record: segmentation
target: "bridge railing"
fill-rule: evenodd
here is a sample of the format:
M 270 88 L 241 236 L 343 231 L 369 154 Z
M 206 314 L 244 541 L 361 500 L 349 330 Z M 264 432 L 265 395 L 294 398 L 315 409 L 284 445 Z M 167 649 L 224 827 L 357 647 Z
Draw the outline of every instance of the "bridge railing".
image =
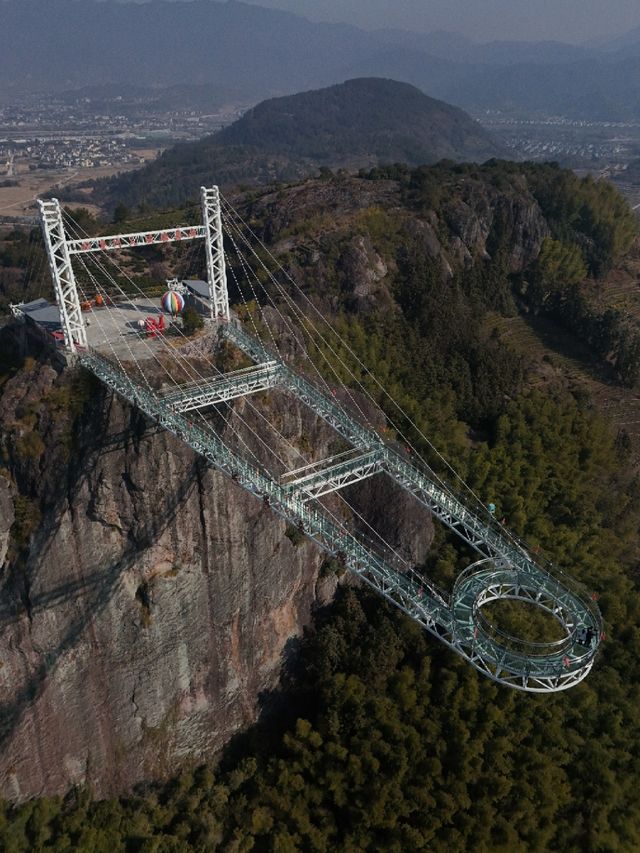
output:
M 380 545 L 359 534 L 355 535 L 326 515 L 321 506 L 309 506 L 297 493 L 289 494 L 268 471 L 237 456 L 215 432 L 203 428 L 171 409 L 156 393 L 136 384 L 127 374 L 103 357 L 90 351 L 80 354 L 80 362 L 112 389 L 190 446 L 196 452 L 256 496 L 262 499 L 287 521 L 295 525 L 324 550 L 344 561 L 345 566 L 488 675 L 504 683 L 527 690 L 559 690 L 577 682 L 589 671 L 590 660 L 581 670 L 575 667 L 564 671 L 556 655 L 540 660 L 506 650 L 494 639 L 479 631 L 478 638 L 469 638 L 468 625 L 458 622 L 454 613 L 456 604 L 394 555 L 381 553 Z M 541 680 L 531 687 L 527 684 L 528 675 Z
M 558 601 L 575 604 L 576 598 L 589 613 L 595 629 L 602 634 L 603 622 L 599 609 L 585 586 L 564 573 L 547 559 L 539 560 L 531 555 L 522 541 L 514 537 L 488 513 L 482 518 L 468 508 L 462 497 L 434 482 L 432 471 L 418 461 L 406 458 L 394 448 L 387 448 L 385 452 L 389 468 L 407 479 L 412 479 L 416 487 L 424 491 L 444 513 L 449 513 L 454 521 L 466 528 L 467 534 L 464 538 L 481 553 L 489 557 L 498 557 L 508 562 L 513 569 L 547 589 L 553 589 Z
M 603 622 L 599 611 L 585 587 L 563 572 L 549 560 L 543 557 L 533 557 L 527 545 L 504 528 L 488 509 L 479 504 L 473 510 L 468 507 L 468 497 L 453 488 L 423 462 L 383 437 L 369 424 L 362 421 L 359 416 L 328 398 L 326 392 L 305 377 L 299 376 L 282 363 L 280 356 L 253 338 L 238 325 L 231 324 L 223 328 L 223 332 L 248 354 L 257 359 L 277 359 L 283 364 L 283 380 L 318 413 L 334 424 L 343 435 L 365 447 L 382 449 L 388 473 L 404 487 L 413 486 L 412 492 L 418 489 L 428 497 L 437 516 L 464 538 L 482 555 L 505 559 L 515 570 L 555 583 L 559 600 L 575 603 L 576 597 L 588 611 L 599 635 L 603 630 Z
M 566 587 L 552 577 L 533 576 L 529 573 L 516 572 L 489 559 L 484 559 L 471 565 L 457 576 L 452 595 L 454 611 L 466 598 L 469 609 L 469 630 L 476 632 L 477 638 L 485 637 L 509 654 L 519 655 L 522 660 L 544 656 L 550 661 L 556 657 L 562 664 L 563 669 L 571 671 L 583 668 L 596 656 L 599 639 L 597 632 L 599 612 L 592 602 L 576 595 L 568 599 Z M 557 621 L 566 633 L 564 637 L 548 641 L 531 641 L 516 637 L 497 626 L 483 613 L 484 607 L 496 601 L 517 601 L 537 607 Z M 593 644 L 580 643 L 578 629 L 589 627 L 593 630 Z M 579 625 L 574 622 L 576 614 L 580 614 L 584 624 Z M 564 597 L 564 605 L 559 605 L 560 595 Z M 566 654 L 569 658 L 562 660 Z

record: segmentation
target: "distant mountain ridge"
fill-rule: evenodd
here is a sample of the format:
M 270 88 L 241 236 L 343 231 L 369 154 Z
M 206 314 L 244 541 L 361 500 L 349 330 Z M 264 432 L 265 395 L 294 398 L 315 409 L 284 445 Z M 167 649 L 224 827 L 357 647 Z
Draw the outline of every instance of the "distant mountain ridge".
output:
M 256 103 L 263 99 L 339 83 L 351 78 L 368 76 L 385 77 L 412 83 L 433 96 L 468 110 L 538 111 L 592 120 L 640 119 L 640 30 L 598 45 L 579 46 L 553 42 L 497 42 L 482 44 L 448 33 L 415 33 L 398 30 L 365 31 L 345 24 L 313 23 L 292 13 L 231 0 L 227 3 L 202 0 L 179 2 L 118 3 L 113 0 L 0 0 L 0 99 L 22 91 L 59 91 L 95 85 L 168 87 L 210 85 L 212 102 Z
M 321 167 L 357 169 L 398 162 L 414 165 L 429 164 L 445 159 L 483 162 L 504 153 L 492 136 L 460 109 L 429 97 L 413 86 L 388 79 L 365 78 L 352 80 L 339 85 L 262 102 L 229 127 L 200 141 L 176 146 L 140 171 L 123 175 L 101 187 L 100 196 L 111 203 L 166 205 L 182 203 L 195 196 L 200 185 L 215 180 L 223 184 L 240 182 L 261 183 L 277 180 L 291 180 L 313 174 Z

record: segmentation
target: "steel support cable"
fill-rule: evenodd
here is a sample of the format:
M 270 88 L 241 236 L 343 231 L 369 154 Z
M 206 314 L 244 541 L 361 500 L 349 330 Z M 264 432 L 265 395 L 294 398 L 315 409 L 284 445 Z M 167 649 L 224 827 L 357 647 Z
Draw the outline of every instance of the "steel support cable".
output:
M 288 302 L 293 313 L 297 315 L 301 325 L 310 322 L 308 316 L 307 318 L 284 291 L 267 269 L 268 273 L 281 293 Z M 311 337 L 311 342 L 316 346 L 321 356 L 325 361 L 336 377 L 338 383 L 346 392 L 349 398 L 353 401 L 353 397 L 351 391 L 345 384 L 318 344 Z M 422 460 L 427 470 L 427 474 L 430 480 L 435 480 L 446 494 L 448 494 L 452 499 L 457 500 L 455 495 L 451 490 L 448 484 Z M 295 330 L 289 318 L 282 314 L 274 300 L 261 282 L 260 283 L 255 273 L 253 273 L 259 284 L 263 289 L 267 297 L 280 317 L 287 326 L 295 335 Z M 319 377 L 320 381 L 327 389 L 329 396 L 333 393 L 324 377 L 306 349 L 306 355 L 308 360 Z M 401 430 L 396 426 L 391 418 L 387 417 L 389 422 L 396 430 L 401 437 L 404 438 L 406 443 L 409 444 L 409 440 L 403 435 Z M 379 408 L 378 404 L 369 392 L 359 383 L 358 383 L 366 395 L 375 406 Z M 375 433 L 368 419 L 356 402 L 355 405 L 363 415 L 369 429 Z M 345 416 L 350 417 L 352 416 L 336 401 L 336 408 L 340 409 Z M 328 346 L 332 351 L 348 372 L 352 372 L 349 369 L 331 347 L 329 344 Z M 246 241 L 241 232 L 238 232 L 242 238 Z M 419 459 L 419 454 L 413 449 Z M 243 254 L 236 248 L 240 255 Z M 261 258 L 257 259 L 262 263 Z M 230 236 L 231 241 L 235 243 Z M 323 341 L 325 339 L 320 335 Z M 414 464 L 413 462 L 408 464 Z
M 398 552 L 364 517 L 348 500 L 339 490 L 335 493 L 339 499 L 351 512 L 357 518 L 369 529 L 378 540 L 406 566 L 410 567 L 408 563 Z M 258 340 L 262 342 L 261 336 L 252 314 L 249 310 L 242 287 L 238 279 L 232 264 L 228 262 L 228 266 Z M 228 235 L 236 251 L 237 256 L 251 290 L 254 300 L 259 308 L 259 301 L 243 257 L 231 235 Z M 263 315 L 263 320 L 266 326 L 276 353 L 281 356 L 280 352 L 267 317 Z M 308 461 L 299 450 L 284 438 L 286 442 L 298 455 L 308 465 Z M 278 308 L 277 304 L 273 303 L 274 308 L 280 318 L 288 325 L 288 321 Z M 331 390 L 321 374 L 316 368 L 317 373 L 331 396 Z M 257 408 L 256 410 L 271 429 L 275 428 Z M 430 580 L 425 579 L 425 583 L 429 584 L 435 587 Z M 441 590 L 437 590 L 441 596 L 447 595 Z M 225 252 L 225 257 L 229 260 L 228 256 Z
M 247 230 L 273 261 L 340 343 L 374 382 L 384 395 L 410 424 L 474 500 L 481 511 L 480 515 L 485 521 L 487 528 L 511 542 L 516 549 L 528 551 L 533 549 L 515 535 L 489 512 L 483 501 L 431 442 L 413 420 L 386 390 L 382 384 L 360 359 L 289 274 L 225 197 L 221 195 L 221 199 L 229 224 L 235 218 Z M 459 500 L 447 482 L 441 478 L 422 457 L 410 440 L 388 415 L 389 423 L 427 469 L 429 473 L 452 498 Z M 284 290 L 270 270 L 266 266 L 238 225 L 234 223 L 234 228 L 274 284 L 296 310 L 295 304 Z M 348 366 L 340 359 L 342 365 L 352 377 L 365 395 L 378 407 L 376 400 Z M 549 560 L 545 558 L 541 561 L 550 575 L 558 574 L 575 584 L 573 580 Z
M 234 248 L 237 257 L 250 287 L 256 303 L 260 307 L 259 301 L 251 279 L 251 275 L 263 291 L 267 299 L 271 304 L 274 310 L 285 326 L 294 336 L 297 341 L 297 331 L 290 318 L 281 312 L 277 304 L 244 257 L 234 240 L 229 230 L 227 234 Z M 325 388 L 329 397 L 332 396 L 332 391 L 326 379 L 319 370 L 311 358 L 305 345 L 303 351 L 304 356 L 314 369 L 321 383 Z M 262 318 L 268 329 L 276 353 L 282 358 L 279 347 L 274 337 L 267 317 L 262 312 Z M 262 342 L 262 340 L 252 315 L 250 315 L 252 325 L 257 334 L 258 339 Z M 232 265 L 229 266 L 238 288 L 239 284 Z M 339 402 L 335 400 L 335 406 L 348 415 Z M 339 377 L 331 365 L 330 365 L 339 383 L 343 385 Z M 370 427 L 365 415 L 361 412 L 366 423 Z M 345 387 L 347 393 L 351 399 L 350 391 Z M 354 402 L 355 406 L 361 411 L 359 406 Z
M 127 372 L 118 355 L 112 342 L 112 337 L 102 322 L 99 312 L 94 311 L 91 299 L 84 290 L 78 285 L 80 291 L 84 302 L 89 304 L 91 313 L 101 331 L 104 336 L 105 341 L 111 350 L 114 358 L 125 376 Z M 96 292 L 105 300 L 108 296 L 105 288 L 101 286 L 97 279 L 91 272 L 83 256 L 79 254 L 79 260 L 89 280 Z M 122 335 L 125 345 L 138 372 L 150 391 L 152 390 L 151 386 L 138 360 L 129 343 L 127 336 Z M 70 231 L 74 231 L 69 222 L 66 223 Z
M 249 309 L 248 305 L 233 266 L 229 261 L 228 252 L 224 252 L 227 263 L 227 268 L 231 273 L 232 277 L 241 296 L 243 303 L 257 339 L 262 342 L 262 338 L 252 313 Z M 233 244 L 236 251 L 236 255 L 241 265 L 243 272 L 251 290 L 252 295 L 257 307 L 260 308 L 260 303 L 252 282 L 247 273 L 243 257 L 238 252 L 232 236 L 228 233 L 227 235 Z M 262 320 L 265 324 L 273 347 L 276 353 L 281 357 L 280 349 L 275 338 L 267 317 L 262 314 Z
M 174 384 L 178 389 L 180 386 L 167 368 L 157 356 L 153 349 L 146 340 L 142 340 L 144 344 L 151 356 Z M 229 419 L 220 413 L 223 419 L 230 430 L 246 448 L 260 468 L 262 468 L 262 464 L 259 459 L 250 447 L 244 441 L 240 435 L 229 422 Z M 150 391 L 154 393 L 143 370 L 125 337 L 125 343 L 137 368 Z M 122 293 L 125 294 L 113 277 L 109 275 L 108 271 L 102 266 L 95 256 L 92 256 L 92 260 L 107 277 L 111 279 L 116 288 Z M 212 427 L 201 412 L 197 412 L 195 416 L 201 420 L 207 432 L 213 433 Z M 103 291 L 96 279 L 91 274 L 83 260 L 81 261 L 98 292 Z M 109 339 L 108 342 L 111 349 L 123 373 L 127 376 L 127 372 L 121 363 Z M 144 294 L 131 279 L 129 279 L 134 286 L 139 290 L 140 294 L 144 296 Z M 140 307 L 134 305 L 135 310 L 144 313 Z M 175 350 L 170 349 L 171 353 L 175 358 L 177 354 Z M 105 331 L 100 321 L 99 324 L 103 332 Z M 166 342 L 161 338 L 162 343 L 166 346 Z M 97 317 L 99 312 L 93 312 Z M 268 451 L 271 452 L 271 448 L 267 447 Z
M 290 331 L 296 336 L 296 330 L 290 319 L 280 311 L 277 303 L 246 260 L 233 238 L 231 231 L 234 229 L 239 238 L 243 240 L 259 261 L 280 294 L 295 314 L 301 326 L 305 331 L 335 377 L 336 381 L 345 392 L 355 409 L 357 409 L 365 424 L 373 430 L 370 420 L 353 395 L 352 391 L 341 378 L 336 369 L 313 338 L 307 327 L 310 322 L 308 317 L 296 306 L 294 301 L 266 267 L 247 242 L 241 230 L 228 218 L 226 222 L 229 226 L 227 233 L 239 258 L 246 275 L 252 274 L 258 284 L 263 291 L 267 299 Z M 331 390 L 326 379 L 322 374 L 313 360 L 305 343 L 303 354 L 313 367 L 322 383 L 330 394 Z M 342 365 L 346 367 L 339 356 L 325 339 L 320 336 L 322 341 Z M 335 402 L 339 408 L 343 408 L 340 402 Z
M 529 660 L 521 655 L 510 654 L 500 647 L 488 640 L 487 649 L 490 653 L 489 664 L 496 666 L 496 653 L 498 656 L 496 672 L 492 672 L 486 660 L 475 658 L 467 652 L 460 648 L 454 638 L 453 647 L 475 666 L 496 680 L 526 689 L 539 690 L 557 690 L 575 683 L 586 675 L 592 664 L 592 658 L 585 662 L 581 669 L 571 673 L 564 679 L 562 669 L 556 671 L 557 661 L 550 659 L 544 672 L 535 676 L 534 687 L 529 686 L 529 681 L 531 668 Z M 385 586 L 381 576 L 374 573 L 377 581 L 364 579 L 371 583 L 378 591 L 388 596 L 385 592 Z M 396 575 L 394 580 L 392 576 L 388 579 L 392 586 L 387 589 L 396 589 L 400 595 L 400 591 L 403 587 L 401 579 Z M 418 605 L 418 587 L 414 586 L 408 590 L 410 596 Z M 441 635 L 432 624 L 430 628 L 428 623 L 422 622 L 423 626 L 435 633 L 449 644 L 453 644 Z M 412 575 L 415 579 L 414 584 L 422 583 L 423 579 L 417 577 L 412 571 Z M 507 675 L 503 677 L 501 671 L 506 664 L 511 668 L 507 670 Z M 400 604 L 396 598 L 391 598 L 394 602 L 406 610 L 407 605 Z M 315 518 L 317 514 L 304 510 L 305 515 Z M 418 618 L 416 614 L 412 611 L 407 610 L 408 614 Z M 519 680 L 514 682 L 514 678 Z M 487 642 L 485 637 L 485 646 Z M 317 535 L 318 531 L 313 535 Z
M 366 396 L 375 406 L 379 411 L 379 404 L 357 378 L 353 372 L 318 330 L 308 316 L 304 314 L 291 297 L 264 264 L 238 226 L 231 223 L 227 220 L 261 265 L 301 325 L 308 333 L 312 343 L 335 376 L 337 381 L 357 408 L 370 428 L 374 430 L 369 420 L 358 405 L 353 399 L 352 392 L 339 375 L 309 330 L 309 325 L 319 338 L 332 353 L 340 364 L 355 381 Z M 271 295 L 262 283 L 258 280 L 256 273 L 252 271 L 268 299 L 290 329 L 295 332 L 291 319 L 281 313 Z M 319 376 L 322 383 L 330 390 L 326 380 L 313 360 L 307 348 L 305 355 Z M 384 415 L 387 420 L 407 445 L 411 446 L 409 439 L 402 432 L 389 416 Z M 432 475 L 446 491 L 450 492 L 450 486 L 432 471 L 424 460 L 421 460 L 430 471 Z M 421 455 L 413 448 L 419 460 Z M 338 407 L 342 408 L 338 402 Z
M 114 358 L 123 374 L 127 376 L 127 373 L 104 326 L 100 317 L 99 312 L 95 312 L 90 299 L 85 291 L 76 279 L 76 284 L 84 302 L 90 304 L 90 312 L 96 321 L 98 327 L 104 335 L 105 341 L 108 344 Z M 101 288 L 97 280 L 89 269 L 87 264 L 82 256 L 80 256 L 80 262 L 90 282 L 98 293 L 104 298 L 106 294 L 103 288 Z M 125 344 L 138 371 L 150 390 L 151 388 L 125 336 Z M 72 230 L 69 221 L 66 226 Z
M 475 499 L 486 514 L 487 509 L 484 503 L 432 443 L 413 420 L 386 390 L 382 384 L 366 366 L 340 334 L 334 329 L 330 322 L 304 292 L 293 278 L 283 267 L 228 200 L 221 193 L 221 202 L 229 220 L 235 218 L 264 250 L 314 312 L 363 370 L 374 382 L 383 394 L 411 425 L 439 459 L 462 485 Z M 234 225 L 236 231 L 281 293 L 283 289 L 273 274 L 266 266 L 238 225 Z M 378 407 L 377 402 L 349 367 L 341 360 L 343 366 L 370 400 Z M 394 423 L 388 418 L 395 430 L 426 466 L 430 467 L 410 441 Z M 439 479 L 442 485 L 447 485 Z
M 297 339 L 297 331 L 290 318 L 283 314 L 278 305 L 246 260 L 234 240 L 230 230 L 235 226 L 231 225 L 228 234 L 229 238 L 233 244 L 246 275 L 252 274 L 268 300 L 284 324 Z M 352 391 L 343 381 L 333 365 L 316 342 L 311 338 L 312 342 L 335 377 L 337 383 L 342 389 L 362 418 L 363 422 L 370 431 L 376 433 L 368 417 L 354 398 Z M 318 377 L 321 385 L 325 387 L 328 397 L 335 396 L 326 379 L 310 355 L 307 345 L 304 344 L 303 355 L 313 368 Z M 298 319 L 303 329 L 308 319 L 299 310 L 292 300 L 290 307 L 294 313 L 298 312 Z M 345 417 L 352 418 L 340 401 L 336 399 L 334 403 L 335 408 L 341 411 Z M 289 296 L 285 293 L 285 300 L 290 300 Z M 275 281 L 277 288 L 280 285 Z M 275 350 L 279 351 L 277 345 Z
M 360 519 L 388 549 L 392 551 L 402 562 L 407 562 L 398 553 L 347 500 L 341 493 L 337 496 L 344 502 L 354 515 Z M 247 270 L 250 266 L 245 261 L 232 236 L 229 235 L 241 265 L 249 283 L 255 301 L 258 302 L 257 296 Z M 295 329 L 291 324 L 290 319 L 283 314 L 265 289 L 266 296 L 272 303 L 274 309 L 285 325 L 295 334 Z M 314 368 L 321 382 L 327 389 L 328 397 L 332 396 L 332 391 L 326 380 L 317 367 L 307 354 L 308 359 Z M 242 288 L 236 276 L 233 265 L 229 264 L 230 270 L 243 301 L 245 308 L 248 308 Z M 267 318 L 263 317 L 264 321 L 270 334 L 275 349 L 279 354 L 279 348 L 276 343 Z M 257 339 L 262 340 L 252 315 L 248 312 L 252 324 L 256 332 Z M 338 381 L 342 384 L 344 389 L 349 393 L 349 389 L 341 382 L 340 377 L 336 374 Z M 429 579 L 425 578 L 424 583 L 436 587 Z M 345 415 L 350 416 L 336 403 L 336 408 L 341 408 Z M 253 273 L 260 286 L 264 287 Z M 439 592 L 444 595 L 441 589 Z M 371 427 L 367 420 L 369 428 Z
M 128 377 L 128 372 L 118 355 L 112 341 L 112 336 L 102 322 L 101 316 L 101 312 L 95 311 L 90 299 L 80 287 L 84 300 L 91 305 L 90 311 L 98 326 L 104 335 L 105 341 L 111 350 L 114 358 L 123 374 Z M 129 343 L 128 338 L 125 334 L 123 337 L 125 345 L 135 366 L 141 378 L 147 386 L 148 390 L 153 394 L 153 389 L 135 353 Z M 87 275 L 96 292 L 104 298 L 106 295 L 106 290 L 101 286 L 96 277 L 92 274 L 82 256 L 80 262 L 84 268 Z M 159 361 L 151 349 L 149 348 L 152 356 L 161 368 L 164 368 L 167 373 L 166 367 Z M 169 373 L 169 379 L 173 379 Z
M 365 524 L 370 528 L 382 544 L 401 561 L 406 564 L 402 557 L 389 545 L 380 534 L 371 527 L 354 508 L 350 506 L 346 500 L 341 496 L 342 500 L 345 502 L 352 513 L 362 519 Z M 236 416 L 244 425 L 265 447 L 269 453 L 275 456 L 285 469 L 287 465 L 270 446 L 266 444 L 260 435 L 253 430 L 245 420 L 235 412 Z M 254 458 L 261 469 L 262 465 L 260 460 L 235 429 L 229 424 L 229 420 L 223 416 L 225 422 L 240 441 Z M 116 288 L 124 295 L 124 291 L 119 286 L 116 281 L 100 263 L 95 257 L 91 257 L 93 261 L 106 276 L 111 279 Z M 116 267 L 130 282 L 138 291 L 144 297 L 144 292 L 113 259 L 109 258 Z M 165 371 L 174 384 L 179 388 L 179 385 L 171 375 L 163 364 L 158 360 L 149 344 L 145 340 L 145 345 L 157 362 Z M 347 533 L 351 535 L 345 526 L 342 520 L 335 516 L 327 507 L 323 506 L 323 510 Z M 132 352 L 127 342 L 126 344 L 136 365 L 140 371 L 150 389 L 150 387 L 136 357 Z M 191 368 L 190 363 L 175 350 L 171 349 L 171 354 L 175 357 L 184 359 Z M 83 265 L 91 278 L 95 286 L 99 288 L 97 280 L 91 275 L 83 261 Z M 208 431 L 211 431 L 211 427 L 202 414 L 198 413 L 205 424 Z M 211 361 L 205 357 L 209 364 L 221 375 L 222 375 Z M 194 370 L 201 380 L 208 381 L 199 372 Z M 274 427 L 270 425 L 283 441 L 287 442 L 286 438 L 278 434 Z M 120 360 L 116 357 L 118 363 L 125 374 L 126 372 L 121 364 Z M 249 402 L 256 412 L 261 415 L 257 409 Z M 142 311 L 138 306 L 134 306 L 137 310 Z M 432 586 L 429 582 L 424 581 L 425 584 Z M 161 337 L 162 343 L 167 343 Z M 111 345 L 111 350 L 115 353 Z
M 127 371 L 117 353 L 107 329 L 104 325 L 100 316 L 100 312 L 94 311 L 93 305 L 85 290 L 77 283 L 78 289 L 84 301 L 90 304 L 90 313 L 104 336 L 105 341 L 108 345 L 116 362 L 123 373 L 127 376 Z M 89 280 L 96 292 L 105 298 L 106 293 L 89 269 L 87 264 L 82 256 L 80 256 L 80 262 Z M 152 390 L 147 378 L 142 369 L 135 354 L 132 350 L 126 336 L 123 336 L 125 345 L 128 350 L 132 360 L 136 366 L 138 372 L 150 391 Z
M 31 229 L 29 233 L 28 247 L 29 245 L 26 267 L 26 274 L 23 286 L 26 291 L 34 277 L 33 272 L 33 261 L 36 242 L 33 229 Z M 38 258 L 36 278 L 40 275 L 41 268 L 45 253 L 43 245 L 43 251 Z M 42 236 L 40 233 L 40 240 Z
M 459 502 L 456 496 L 451 490 L 447 483 L 440 478 L 432 469 L 427 466 L 427 476 L 429 480 L 438 482 L 444 493 L 457 503 Z M 280 311 L 277 305 L 262 283 L 260 282 L 255 273 L 252 271 L 254 276 L 264 291 L 268 299 L 272 304 L 276 311 L 286 324 L 295 334 L 295 330 L 291 324 L 290 319 L 285 317 Z M 297 314 L 300 320 L 301 324 L 308 320 L 300 311 L 300 310 L 286 293 L 284 293 L 284 298 L 288 301 L 293 312 Z M 320 377 L 322 383 L 330 390 L 324 378 L 320 373 L 317 366 L 310 357 L 307 351 L 307 356 L 310 362 Z M 319 346 L 315 343 L 321 355 L 329 365 L 335 374 L 335 370 L 331 364 L 327 361 L 326 357 Z M 274 282 L 277 288 L 278 288 L 282 294 L 283 292 L 280 286 L 267 269 L 268 274 Z M 230 238 L 233 243 L 239 256 L 242 256 L 242 252 L 238 248 L 232 236 Z M 366 390 L 365 388 L 361 386 L 363 390 L 376 406 L 376 402 Z M 339 383 L 345 388 L 344 384 L 338 375 L 336 374 Z M 513 537 L 503 537 L 506 539 L 513 542 Z M 266 271 L 266 268 L 259 257 L 258 259 Z M 246 238 L 240 233 L 241 238 L 246 242 Z M 413 467 L 416 464 L 412 461 L 409 465 Z M 390 423 L 394 426 L 393 421 L 389 418 Z M 402 435 L 401 431 L 398 428 L 398 432 Z M 248 247 L 253 251 L 252 246 Z M 347 414 L 343 408 L 342 411 Z M 465 511 L 470 512 L 467 508 Z M 500 535 L 496 531 L 496 535 Z M 238 230 L 236 225 L 236 231 Z
M 234 247 L 236 254 L 249 283 L 256 302 L 260 305 L 251 280 L 251 275 L 263 291 L 274 310 L 285 326 L 297 340 L 297 331 L 290 318 L 283 314 L 278 305 L 245 258 L 235 242 L 230 230 L 226 233 Z M 350 389 L 346 386 L 333 366 L 321 352 L 322 355 L 336 379 L 362 417 L 368 428 L 373 429 L 369 419 L 355 400 Z M 313 360 L 305 343 L 302 354 L 313 368 L 321 384 L 326 390 L 328 397 L 332 396 L 333 392 L 326 379 Z M 267 318 L 263 315 L 263 319 L 269 330 L 276 352 L 280 355 L 280 349 L 273 336 Z M 350 417 L 348 412 L 344 408 L 340 401 L 336 400 L 334 404 L 343 414 Z M 255 323 L 252 317 L 252 323 L 255 329 Z
M 363 523 L 379 541 L 405 565 L 409 568 L 409 563 L 364 517 L 348 500 L 339 490 L 333 493 L 359 521 Z M 269 429 L 273 430 L 299 458 L 307 466 L 310 462 L 297 447 L 276 430 L 275 426 L 268 420 L 264 414 L 247 399 L 247 401 L 251 407 L 265 423 Z M 262 342 L 257 326 L 250 311 L 241 286 L 232 265 L 227 264 L 256 334 L 257 339 Z M 276 350 L 280 354 L 267 319 L 265 316 L 264 320 Z M 256 303 L 257 299 L 253 286 L 249 280 L 250 287 Z M 226 252 L 224 257 L 229 260 Z
M 238 226 L 234 225 L 237 233 L 261 265 L 304 328 L 308 324 L 337 359 L 345 370 L 354 380 L 366 397 L 379 409 L 379 404 L 344 361 L 316 328 L 308 316 L 304 314 L 265 265 Z M 436 480 L 443 489 L 453 497 L 456 497 L 448 483 L 441 478 L 425 461 L 399 426 L 393 421 L 391 417 L 385 414 L 387 420 L 407 446 L 411 448 L 417 458 L 424 464 L 432 478 Z M 336 372 L 317 342 L 311 337 L 312 342 L 322 357 L 336 376 L 339 383 L 347 392 L 352 400 L 351 392 Z M 341 343 L 342 341 L 338 333 L 334 331 L 327 320 L 323 318 L 325 323 Z M 295 285 L 307 301 L 309 300 L 286 272 L 285 273 L 290 281 Z M 273 299 L 262 284 L 268 299 L 273 303 Z M 317 367 L 307 352 L 307 356 L 317 371 Z M 487 508 L 478 500 L 481 507 L 485 513 Z M 322 381 L 326 383 L 323 377 Z
M 344 495 L 339 490 L 335 493 L 339 499 L 374 535 L 378 540 L 404 564 L 408 567 L 408 562 L 398 552 L 364 517 L 360 512 L 356 510 Z M 242 287 L 237 277 L 232 264 L 227 264 L 255 332 L 258 340 L 263 342 L 252 314 L 249 310 Z M 258 298 L 248 273 L 244 258 L 232 238 L 230 238 L 248 282 L 255 302 L 259 306 Z M 276 352 L 281 355 L 267 317 L 263 318 Z M 285 438 L 286 443 L 295 451 L 302 461 L 308 464 L 309 460 Z M 265 416 L 252 406 L 265 421 L 271 429 L 275 429 Z M 282 320 L 286 323 L 286 319 L 274 303 L 274 308 Z M 330 395 L 332 391 L 319 373 Z M 228 261 L 228 256 L 224 254 Z

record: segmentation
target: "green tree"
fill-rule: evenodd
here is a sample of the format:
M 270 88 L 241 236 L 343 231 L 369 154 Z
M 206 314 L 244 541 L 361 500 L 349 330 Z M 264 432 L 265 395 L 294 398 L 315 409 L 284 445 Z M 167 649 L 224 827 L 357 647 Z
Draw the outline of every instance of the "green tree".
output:
M 184 309 L 182 313 L 182 325 L 185 335 L 192 336 L 204 327 L 204 322 L 202 317 L 198 311 L 194 308 L 189 306 Z
M 130 218 L 130 211 L 128 207 L 121 203 L 116 206 L 114 211 L 113 220 L 114 224 L 122 224 Z

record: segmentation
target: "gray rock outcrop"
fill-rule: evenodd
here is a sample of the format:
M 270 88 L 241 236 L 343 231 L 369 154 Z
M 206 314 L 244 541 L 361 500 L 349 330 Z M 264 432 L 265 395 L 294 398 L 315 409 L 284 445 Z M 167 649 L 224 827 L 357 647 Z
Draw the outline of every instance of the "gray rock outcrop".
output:
M 1 399 L 0 429 L 14 484 L 0 476 L 0 543 L 6 551 L 13 513 L 12 493 L 20 493 L 26 522 L 14 530 L 13 557 L 0 576 L 0 796 L 19 801 L 37 795 L 65 793 L 72 785 L 88 785 L 96 797 L 122 793 L 140 781 L 164 779 L 185 766 L 212 759 L 233 734 L 267 711 L 282 670 L 317 603 L 325 605 L 336 591 L 336 577 L 320 578 L 324 556 L 306 540 L 293 544 L 285 524 L 267 506 L 206 465 L 172 435 L 159 431 L 97 384 L 78 391 L 76 371 L 57 372 L 47 365 L 35 364 L 8 381 Z M 328 453 L 335 434 L 294 402 L 274 399 L 270 405 L 281 414 L 280 426 L 292 443 L 312 445 L 317 456 Z M 434 534 L 427 513 L 417 539 L 414 519 L 394 519 L 392 535 L 411 534 L 411 550 L 424 555 Z M 54 408 L 62 399 L 68 408 L 70 393 L 87 395 L 70 442 L 66 421 Z M 250 424 L 257 416 L 244 401 L 237 410 Z M 25 438 L 37 434 L 43 446 Z M 346 511 L 335 501 L 335 512 Z
M 10 531 L 15 519 L 15 515 L 14 506 L 11 493 L 10 482 L 5 475 L 0 474 L 0 570 L 4 564 L 8 552 Z

